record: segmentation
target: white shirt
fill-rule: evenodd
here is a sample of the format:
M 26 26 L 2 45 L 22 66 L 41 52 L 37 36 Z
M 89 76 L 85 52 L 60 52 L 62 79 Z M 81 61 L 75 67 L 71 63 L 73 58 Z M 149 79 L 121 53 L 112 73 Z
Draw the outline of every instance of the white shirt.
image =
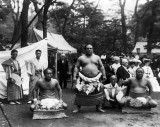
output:
M 120 90 L 120 88 L 117 83 L 113 86 L 111 83 L 110 83 L 103 86 L 107 89 L 111 89 L 111 96 L 114 97 L 116 93 L 116 90 Z M 108 101 L 110 97 L 107 95 Z
M 134 66 L 133 68 L 131 67 L 128 68 L 129 73 L 133 76 L 131 77 L 135 77 L 136 75 L 136 69 L 138 68 Z
M 118 63 L 114 63 L 113 65 L 112 63 L 112 67 L 116 75 L 116 73 L 118 68 L 121 66 L 120 63 L 116 64 Z
M 42 71 L 47 68 L 46 65 L 45 61 L 44 61 L 41 59 L 37 60 L 37 58 L 35 58 L 31 61 L 35 68 L 35 70 L 42 70 Z
M 149 77 L 154 77 L 152 70 L 150 66 L 144 66 L 142 67 L 144 70 L 144 77 L 143 75 L 144 78 Z
M 106 59 L 106 55 L 101 55 L 101 59 Z
M 116 82 L 115 86 L 114 86 L 110 83 L 103 86 L 106 88 L 120 88 Z

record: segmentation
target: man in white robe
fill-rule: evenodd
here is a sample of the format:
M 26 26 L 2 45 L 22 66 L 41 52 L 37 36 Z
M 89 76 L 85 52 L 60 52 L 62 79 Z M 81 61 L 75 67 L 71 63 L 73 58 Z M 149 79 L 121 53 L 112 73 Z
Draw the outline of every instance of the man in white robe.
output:
M 31 59 L 30 66 L 28 69 L 28 70 L 30 69 L 29 73 L 30 77 L 29 90 L 29 99 L 28 103 L 31 103 L 32 99 L 33 101 L 34 89 L 35 85 L 37 81 L 38 80 L 43 77 L 43 72 L 47 67 L 46 61 L 43 61 L 43 59 L 41 59 L 41 52 L 42 54 L 41 50 L 36 50 L 35 55 L 36 53 L 36 57 L 32 60 Z

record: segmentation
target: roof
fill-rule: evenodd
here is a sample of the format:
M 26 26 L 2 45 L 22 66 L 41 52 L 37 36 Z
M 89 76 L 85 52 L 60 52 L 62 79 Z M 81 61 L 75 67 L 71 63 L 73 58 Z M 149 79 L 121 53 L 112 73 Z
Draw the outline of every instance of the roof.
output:
M 46 37 L 48 46 L 49 49 L 55 49 L 59 52 L 68 53 L 77 53 L 77 49 L 76 49 L 70 45 L 69 44 L 63 37 L 63 36 L 58 34 L 54 34 L 50 32 L 47 32 L 47 39 Z M 39 41 L 43 40 L 43 31 L 33 28 L 33 29 L 29 31 L 28 39 L 28 43 L 29 45 Z M 21 47 L 20 44 L 21 41 L 19 39 L 18 43 L 15 44 L 13 48 L 14 49 L 20 48 Z
M 144 47 L 147 46 L 147 42 L 137 42 L 132 52 L 133 53 L 137 53 L 137 49 L 139 48 L 140 49 L 140 53 L 147 53 L 147 49 Z M 154 50 L 153 48 L 151 52 L 154 53 L 160 53 L 160 49 L 158 49 L 154 48 Z
M 74 48 L 70 45 L 69 44 L 63 37 L 63 36 L 58 34 L 54 34 L 50 32 L 47 32 L 47 37 L 49 48 L 53 48 L 55 49 L 56 47 L 59 52 L 64 52 L 77 53 L 77 49 Z M 43 31 L 39 30 L 34 28 L 33 31 L 38 41 L 42 40 L 43 38 Z

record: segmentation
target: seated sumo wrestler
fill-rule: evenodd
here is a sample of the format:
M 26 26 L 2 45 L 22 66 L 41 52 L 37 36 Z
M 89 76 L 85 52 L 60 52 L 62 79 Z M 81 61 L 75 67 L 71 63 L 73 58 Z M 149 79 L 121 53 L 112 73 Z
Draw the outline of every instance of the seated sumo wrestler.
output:
M 150 96 L 152 92 L 152 87 L 149 80 L 145 78 L 143 78 L 144 71 L 143 68 L 138 68 L 136 71 L 136 77 L 130 78 L 123 82 L 123 85 L 125 85 L 129 87 L 129 96 L 125 96 L 121 98 L 122 99 L 117 102 L 119 102 L 121 106 L 126 106 L 138 108 L 153 108 L 157 106 L 157 102 L 150 97 Z
M 34 111 L 36 109 L 54 109 L 56 110 L 61 109 L 65 109 L 67 108 L 67 104 L 63 102 L 62 97 L 62 91 L 60 86 L 57 80 L 52 78 L 52 70 L 48 68 L 44 70 L 44 78 L 40 79 L 36 82 L 36 85 L 34 89 L 35 91 L 34 98 L 34 102 L 30 107 L 31 111 Z M 58 100 L 55 95 L 55 90 L 59 91 L 58 92 Z
M 112 108 L 114 108 L 116 104 L 117 104 L 120 109 L 120 105 L 119 107 L 118 102 L 117 100 L 121 99 L 123 96 L 124 95 L 122 91 L 120 91 L 124 88 L 122 88 L 116 83 L 117 81 L 117 77 L 114 75 L 113 74 L 110 78 L 110 83 L 105 85 L 104 86 L 104 91 L 106 100 L 110 103 L 109 104 L 105 102 L 103 106 L 104 108 L 109 106 L 110 104 Z

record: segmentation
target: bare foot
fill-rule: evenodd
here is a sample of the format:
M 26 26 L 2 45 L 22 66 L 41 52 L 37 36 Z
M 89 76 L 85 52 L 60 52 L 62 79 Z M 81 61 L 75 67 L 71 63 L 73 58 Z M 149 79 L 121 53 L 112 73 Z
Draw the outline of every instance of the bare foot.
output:
M 16 101 L 14 102 L 17 104 L 22 104 L 20 102 Z
M 76 113 L 80 112 L 80 109 L 77 109 L 73 110 L 73 113 Z
M 101 108 L 97 108 L 96 111 L 98 112 L 105 113 L 106 111 Z
M 26 102 L 29 104 L 30 104 L 33 102 L 31 101 Z
M 9 102 L 9 104 L 13 105 L 17 103 L 14 102 Z

